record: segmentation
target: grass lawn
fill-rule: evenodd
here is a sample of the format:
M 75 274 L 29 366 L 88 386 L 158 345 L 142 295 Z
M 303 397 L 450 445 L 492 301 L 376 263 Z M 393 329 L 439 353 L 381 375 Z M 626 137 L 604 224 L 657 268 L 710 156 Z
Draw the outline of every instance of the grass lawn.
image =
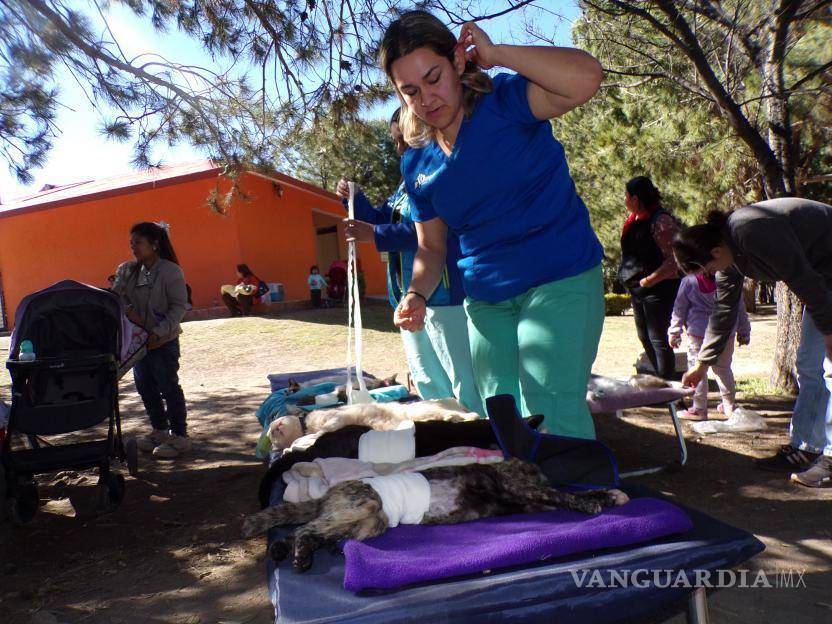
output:
M 0 619 L 5 624 L 27 624 L 36 613 L 45 613 L 43 622 L 164 623 L 189 624 L 216 622 L 268 623 L 274 620 L 265 585 L 263 539 L 240 539 L 240 515 L 256 511 L 256 489 L 265 466 L 253 457 L 253 446 L 261 431 L 253 413 L 269 392 L 266 374 L 340 367 L 346 360 L 345 310 L 300 311 L 277 318 L 223 319 L 185 323 L 182 339 L 181 382 L 187 398 L 194 452 L 173 463 L 142 457 L 138 479 L 127 479 L 127 495 L 120 509 L 110 515 L 88 516 L 73 504 L 96 483 L 90 475 L 68 473 L 39 477 L 42 508 L 30 525 L 22 529 L 0 524 Z M 690 458 L 684 471 L 646 476 L 638 481 L 677 500 L 755 533 L 767 544 L 767 551 L 746 565 L 753 570 L 789 567 L 806 570 L 806 588 L 798 590 L 725 589 L 711 599 L 714 622 L 832 622 L 832 531 L 828 522 L 832 490 L 816 491 L 793 487 L 784 477 L 754 470 L 749 457 L 764 455 L 786 440 L 791 398 L 770 396 L 766 385 L 775 333 L 773 316 L 754 316 L 751 345 L 737 350 L 734 367 L 742 392 L 742 404 L 763 413 L 770 427 L 762 432 L 701 437 L 685 426 Z M 599 438 L 611 445 L 624 469 L 671 460 L 676 452 L 670 420 L 661 410 L 630 410 L 619 419 L 603 415 L 596 420 Z M 387 306 L 365 306 L 365 370 L 380 376 L 407 372 L 405 358 Z M 594 372 L 617 377 L 627 377 L 640 350 L 631 316 L 607 318 Z M 122 382 L 121 405 L 125 433 L 131 436 L 148 430 L 146 416 L 129 374 Z M 0 398 L 8 399 L 8 376 L 0 376 Z M 9 338 L 0 338 L 0 349 L 8 348 Z

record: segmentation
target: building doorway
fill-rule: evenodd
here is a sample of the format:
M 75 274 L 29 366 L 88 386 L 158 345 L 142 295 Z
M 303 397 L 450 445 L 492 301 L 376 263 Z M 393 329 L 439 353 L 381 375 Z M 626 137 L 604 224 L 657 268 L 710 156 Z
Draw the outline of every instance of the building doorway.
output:
M 333 261 L 338 260 L 346 260 L 346 245 L 344 241 L 342 220 L 332 214 L 313 211 L 313 225 L 315 229 L 316 253 L 316 260 L 321 274 L 326 274 Z

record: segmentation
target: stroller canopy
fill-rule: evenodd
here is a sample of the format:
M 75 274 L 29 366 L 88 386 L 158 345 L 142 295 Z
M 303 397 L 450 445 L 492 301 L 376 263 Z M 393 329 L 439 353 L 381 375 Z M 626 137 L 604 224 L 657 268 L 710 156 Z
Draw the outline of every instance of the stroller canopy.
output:
M 21 302 L 15 313 L 15 327 L 11 338 L 10 357 L 17 360 L 22 340 L 31 340 L 38 358 L 51 357 L 73 357 L 100 354 L 112 354 L 118 359 L 120 355 L 123 332 L 123 310 L 120 298 L 114 293 L 71 280 L 64 280 L 45 289 L 26 296 Z

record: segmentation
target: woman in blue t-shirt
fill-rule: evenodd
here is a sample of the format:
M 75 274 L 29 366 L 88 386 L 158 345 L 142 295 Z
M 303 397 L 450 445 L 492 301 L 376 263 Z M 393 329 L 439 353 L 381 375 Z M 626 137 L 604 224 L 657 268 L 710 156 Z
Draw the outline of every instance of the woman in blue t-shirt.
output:
M 402 101 L 401 128 L 411 148 L 402 158 L 402 170 L 420 240 L 409 290 L 393 316 L 397 325 L 415 332 L 423 328 L 426 302 L 441 278 L 448 227 L 459 238 L 461 254 L 458 263 L 463 279 L 475 376 L 482 398 L 504 393 L 513 394 L 525 413 L 542 413 L 549 432 L 585 438 L 594 438 L 594 427 L 584 398 L 603 323 L 602 248 L 590 225 L 589 214 L 576 192 L 561 145 L 554 138 L 548 121 L 586 102 L 598 89 L 602 75 L 600 63 L 579 49 L 494 45 L 478 26 L 466 23 L 458 41 L 442 22 L 425 11 L 407 12 L 389 26 L 380 47 L 380 62 Z M 499 73 L 492 79 L 480 70 L 503 66 L 517 73 Z

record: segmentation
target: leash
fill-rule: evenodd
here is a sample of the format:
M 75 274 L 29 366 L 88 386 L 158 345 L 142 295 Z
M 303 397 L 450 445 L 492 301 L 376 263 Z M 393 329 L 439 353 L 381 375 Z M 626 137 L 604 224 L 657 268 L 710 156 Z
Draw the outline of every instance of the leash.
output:
M 374 402 L 368 391 L 362 370 L 363 350 L 363 328 L 359 297 L 356 240 L 348 241 L 348 266 L 347 270 L 348 316 L 347 367 L 347 382 L 346 387 L 348 404 L 359 403 L 369 403 Z M 349 182 L 348 218 L 354 220 L 354 202 L 355 186 L 353 182 Z M 358 390 L 353 388 L 352 378 L 353 352 L 355 356 L 355 368 L 358 385 Z

